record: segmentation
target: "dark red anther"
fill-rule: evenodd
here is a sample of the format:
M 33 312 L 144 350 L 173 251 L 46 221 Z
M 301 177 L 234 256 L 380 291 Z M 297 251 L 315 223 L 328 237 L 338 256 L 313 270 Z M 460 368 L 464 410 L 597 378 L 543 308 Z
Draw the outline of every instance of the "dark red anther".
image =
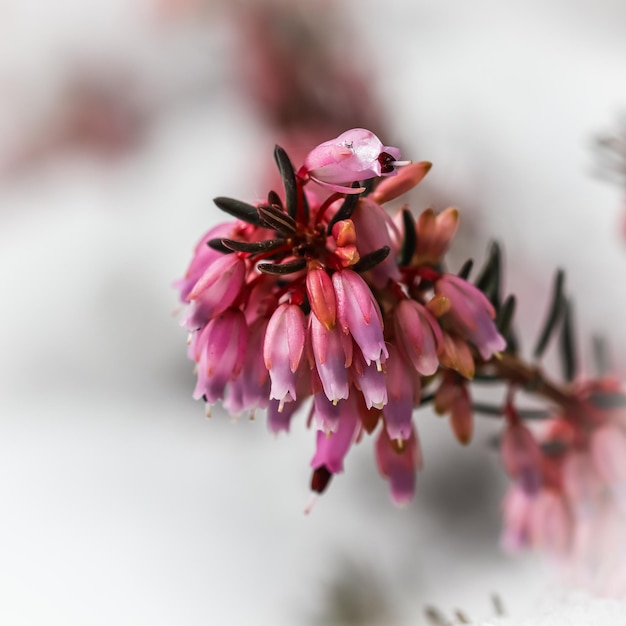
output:
M 378 158 L 378 162 L 380 163 L 381 167 L 381 174 L 389 174 L 395 170 L 393 163 L 397 160 L 393 156 L 386 152 L 381 152 Z
M 325 491 L 329 484 L 331 480 L 333 475 L 325 466 L 321 466 L 314 471 L 312 476 L 311 483 L 311 489 L 315 492 L 321 494 Z

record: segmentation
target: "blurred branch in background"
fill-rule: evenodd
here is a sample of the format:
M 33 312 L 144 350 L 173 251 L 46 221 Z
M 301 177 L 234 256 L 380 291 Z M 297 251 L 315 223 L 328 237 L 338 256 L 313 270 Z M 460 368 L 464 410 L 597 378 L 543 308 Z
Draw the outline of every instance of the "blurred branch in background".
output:
M 622 202 L 626 204 L 626 112 L 619 115 L 613 131 L 600 134 L 595 138 L 594 149 L 596 160 L 594 171 L 595 176 L 618 186 L 622 193 Z M 622 234 L 626 239 L 626 209 L 623 209 L 622 222 Z
M 618 118 L 613 131 L 608 133 L 601 134 L 596 137 L 594 147 L 597 159 L 595 175 L 610 182 L 615 183 L 624 188 L 626 187 L 626 113 L 622 113 Z

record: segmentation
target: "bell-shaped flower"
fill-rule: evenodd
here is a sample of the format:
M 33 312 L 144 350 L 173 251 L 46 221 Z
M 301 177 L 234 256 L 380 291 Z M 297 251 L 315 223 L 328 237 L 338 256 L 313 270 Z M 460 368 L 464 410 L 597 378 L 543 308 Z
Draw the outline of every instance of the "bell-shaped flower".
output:
M 212 318 L 218 315 L 230 307 L 238 297 L 244 285 L 246 267 L 244 261 L 236 254 L 222 255 L 210 264 L 188 294 L 187 300 L 191 302 L 188 314 L 184 322 L 189 330 L 194 330 L 202 327 Z
M 473 344 L 485 360 L 489 360 L 493 354 L 502 351 L 506 348 L 506 341 L 499 333 L 494 322 L 495 312 L 493 305 L 481 291 L 469 282 L 457 276 L 450 274 L 443 274 L 435 283 L 435 293 L 448 299 L 450 303 L 450 308 L 443 318 L 450 321 L 455 330 Z
M 355 271 L 344 269 L 334 273 L 332 279 L 337 300 L 337 313 L 340 326 L 344 333 L 350 333 L 361 350 L 367 364 L 375 362 L 379 369 L 388 355 L 383 335 L 382 317 L 379 306 L 366 282 Z
M 406 440 L 410 437 L 412 426 L 412 418 L 415 396 L 419 394 L 420 383 L 418 377 L 413 375 L 411 368 L 403 359 L 398 349 L 394 345 L 389 345 L 389 357 L 386 362 L 386 371 L 387 403 L 383 409 L 387 433 L 391 439 L 402 441 Z
M 197 334 L 197 338 L 194 344 L 196 360 L 198 361 L 198 380 L 194 394 L 194 398 L 204 397 L 207 403 L 212 404 L 223 397 L 224 391 L 228 382 L 237 378 L 241 372 L 246 351 L 247 337 L 247 327 L 243 313 L 235 309 L 228 309 L 208 323 L 204 329 Z
M 351 371 L 354 383 L 361 392 L 367 409 L 382 409 L 387 403 L 387 388 L 386 384 L 385 373 L 377 368 L 374 363 L 367 365 L 361 353 L 358 349 L 355 353 Z
M 536 493 L 542 484 L 542 454 L 538 443 L 526 426 L 519 421 L 515 421 L 507 426 L 502 436 L 501 443 L 501 458 L 505 469 L 509 475 L 519 483 L 521 487 L 530 494 Z
M 564 556 L 570 549 L 573 536 L 573 519 L 567 503 L 562 493 L 552 489 L 541 489 L 539 493 L 532 498 L 532 504 L 530 512 L 530 534 L 533 547 L 539 548 L 555 556 Z
M 283 303 L 275 311 L 269 321 L 265 335 L 263 346 L 263 355 L 265 366 L 269 372 L 271 383 L 270 399 L 278 399 L 281 403 L 279 410 L 282 410 L 282 403 L 296 400 L 296 373 L 301 360 L 304 349 L 306 335 L 305 318 L 301 308 L 295 304 Z
M 398 340 L 398 344 L 419 374 L 426 376 L 433 375 L 439 367 L 438 350 L 439 346 L 442 342 L 442 332 L 436 320 L 423 305 L 411 299 L 401 300 L 396 308 L 394 317 L 396 334 Z
M 396 253 L 398 251 L 395 243 L 398 239 L 398 234 L 394 233 L 393 240 L 390 234 L 390 230 L 396 232 L 397 228 L 384 209 L 378 204 L 367 197 L 359 200 L 356 208 L 351 217 L 355 227 L 358 251 L 361 257 L 387 246 Z M 384 288 L 390 279 L 396 281 L 400 280 L 400 273 L 397 263 L 395 253 L 391 253 L 382 261 L 369 270 L 368 275 L 375 288 Z
M 330 473 L 335 474 L 343 471 L 343 461 L 352 444 L 356 439 L 360 429 L 357 404 L 353 393 L 347 400 L 338 403 L 339 413 L 335 430 L 329 433 L 322 430 L 317 431 L 317 440 L 316 451 L 310 465 L 315 469 L 325 467 Z
M 317 372 L 322 383 L 325 395 L 330 401 L 335 403 L 349 397 L 349 368 L 352 362 L 352 342 L 349 336 L 344 335 L 338 326 L 328 329 L 321 323 L 315 315 L 310 315 L 309 320 L 311 340 L 311 347 Z
M 341 400 L 337 402 L 330 401 L 323 390 L 314 395 L 313 400 L 313 413 L 316 429 L 328 433 L 336 431 L 338 426 L 339 418 L 343 410 L 343 404 L 348 400 Z
M 302 178 L 309 178 L 322 185 L 343 193 L 361 193 L 365 188 L 350 188 L 351 183 L 381 176 L 393 175 L 397 166 L 409 164 L 400 160 L 400 152 L 398 148 L 386 146 L 369 130 L 357 128 L 345 132 L 336 138 L 320 144 L 308 154 L 299 173 Z
M 195 247 L 192 259 L 183 278 L 175 281 L 174 286 L 180 293 L 180 298 L 182 302 L 187 302 L 189 293 L 202 275 L 206 270 L 214 261 L 223 256 L 222 253 L 208 246 L 208 242 L 213 239 L 224 238 L 230 238 L 236 229 L 236 225 L 232 223 L 223 223 L 217 225 L 204 234 Z
M 286 403 L 276 400 L 270 400 L 268 405 L 267 418 L 268 428 L 272 433 L 277 434 L 282 431 L 289 432 L 291 420 L 293 416 L 301 406 L 301 400 Z
M 566 454 L 561 467 L 563 489 L 573 509 L 579 517 L 589 517 L 597 512 L 599 504 L 606 499 L 607 487 L 594 462 L 592 454 L 586 451 L 571 451 Z
M 608 423 L 594 432 L 591 439 L 591 454 L 598 473 L 605 483 L 614 493 L 619 504 L 626 510 L 626 433 L 618 424 Z
M 532 505 L 532 497 L 524 490 L 515 484 L 508 488 L 502 504 L 503 522 L 503 526 L 500 540 L 501 546 L 504 550 L 511 553 L 516 553 L 531 546 L 530 525 L 530 521 Z
M 509 488 L 503 504 L 503 517 L 504 525 L 501 542 L 504 549 L 513 552 L 529 547 L 540 548 L 556 556 L 562 557 L 567 553 L 571 545 L 573 532 L 573 518 L 563 494 L 553 489 L 542 489 L 537 493 L 531 496 L 521 485 L 517 484 Z
M 376 441 L 375 452 L 377 464 L 380 474 L 389 481 L 392 499 L 396 505 L 404 505 L 412 499 L 415 493 L 416 471 L 422 467 L 422 456 L 416 432 L 412 427 L 410 435 L 401 445 L 389 437 L 387 431 L 383 428 L 380 432 Z
M 223 404 L 230 415 L 238 415 L 245 411 L 249 412 L 252 418 L 256 408 L 267 408 L 270 390 L 269 375 L 263 359 L 263 344 L 268 322 L 267 318 L 258 318 L 248 326 L 248 335 L 243 367 L 239 376 L 228 385 Z

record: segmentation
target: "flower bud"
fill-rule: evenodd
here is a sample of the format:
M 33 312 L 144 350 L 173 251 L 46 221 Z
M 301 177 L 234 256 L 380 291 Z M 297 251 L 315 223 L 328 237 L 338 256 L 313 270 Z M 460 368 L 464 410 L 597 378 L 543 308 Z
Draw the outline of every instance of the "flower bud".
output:
M 306 277 L 306 286 L 309 303 L 313 312 L 320 322 L 329 330 L 334 327 L 336 319 L 336 298 L 331 278 L 323 267 L 319 262 L 313 262 L 309 264 L 309 270 Z

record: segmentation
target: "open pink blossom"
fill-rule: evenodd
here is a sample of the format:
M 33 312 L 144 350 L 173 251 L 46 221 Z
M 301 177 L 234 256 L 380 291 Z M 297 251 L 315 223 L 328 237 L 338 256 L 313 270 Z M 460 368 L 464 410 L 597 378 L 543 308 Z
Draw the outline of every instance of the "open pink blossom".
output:
M 210 240 L 222 237 L 230 238 L 238 226 L 232 222 L 219 224 L 214 227 L 204 234 L 195 247 L 193 257 L 188 267 L 184 277 L 176 281 L 173 285 L 180 291 L 180 298 L 182 302 L 187 302 L 188 295 L 201 276 L 212 263 L 223 256 L 223 254 L 207 245 Z
M 263 356 L 263 342 L 269 321 L 265 318 L 258 318 L 248 326 L 247 344 L 241 373 L 228 385 L 224 399 L 223 405 L 231 415 L 238 415 L 244 412 L 249 412 L 252 418 L 254 411 L 258 408 L 267 408 L 270 391 L 270 387 L 268 371 L 265 366 Z
M 396 333 L 399 339 L 399 346 L 413 366 L 421 374 L 427 376 L 433 375 L 439 367 L 438 348 L 442 341 L 442 332 L 436 320 L 422 304 L 410 299 L 403 299 L 398 305 L 394 316 Z
M 322 430 L 317 431 L 317 440 L 316 451 L 310 465 L 315 469 L 325 467 L 330 473 L 335 474 L 343 471 L 343 461 L 352 444 L 355 440 L 360 428 L 356 398 L 352 397 L 338 404 L 338 412 L 335 432 L 328 433 Z
M 415 428 L 411 429 L 410 436 L 400 445 L 389 437 L 387 432 L 383 427 L 378 436 L 375 449 L 376 459 L 379 471 L 389 481 L 392 498 L 395 504 L 402 505 L 407 504 L 412 498 L 415 491 L 416 471 L 422 467 L 422 456 Z
M 381 409 L 386 405 L 388 397 L 385 377 L 385 373 L 377 368 L 374 363 L 367 365 L 360 351 L 356 350 L 354 356 L 353 364 L 351 369 L 354 383 L 361 390 L 365 403 L 367 409 Z
M 515 551 L 528 547 L 540 548 L 557 558 L 565 555 L 571 546 L 573 530 L 571 514 L 566 501 L 560 492 L 550 489 L 542 489 L 534 495 L 530 495 L 518 485 L 513 485 L 508 491 L 503 505 L 504 527 L 502 538 L 502 546 L 509 551 Z
M 376 135 L 366 129 L 356 128 L 343 133 L 338 137 L 320 144 L 308 154 L 299 173 L 302 178 L 307 177 L 331 189 L 345 193 L 361 193 L 365 188 L 351 188 L 349 184 L 381 176 L 393 175 L 397 166 L 410 163 L 400 161 L 400 152 L 398 148 L 383 145 Z
M 454 326 L 455 330 L 474 345 L 485 360 L 490 359 L 493 354 L 502 351 L 506 348 L 506 341 L 499 333 L 494 321 L 495 311 L 492 304 L 480 290 L 466 280 L 451 274 L 443 274 L 435 283 L 435 293 L 439 296 L 445 296 L 450 302 L 450 309 L 446 316 Z
M 236 255 L 222 255 L 208 266 L 187 296 L 187 300 L 191 302 L 184 324 L 190 330 L 194 330 L 203 326 L 212 318 L 218 315 L 231 306 L 239 295 L 245 280 L 245 262 Z
M 370 288 L 361 276 L 352 270 L 346 269 L 334 273 L 332 278 L 337 300 L 337 316 L 343 333 L 350 333 L 361 350 L 367 364 L 375 362 L 379 369 L 388 355 L 383 335 L 382 317 L 379 306 L 374 297 Z
M 281 403 L 280 411 L 282 408 L 282 403 L 296 400 L 296 374 L 303 353 L 305 341 L 305 317 L 300 307 L 294 304 L 283 303 L 279 306 L 273 314 L 269 321 L 263 345 L 263 357 L 271 379 L 271 386 L 270 399 L 278 399 Z
M 530 494 L 536 493 L 540 487 L 542 482 L 541 471 L 541 451 L 538 443 L 530 431 L 523 423 L 517 421 L 506 427 L 501 440 L 501 457 L 504 468 L 510 476 L 519 482 L 520 486 Z
M 395 346 L 389 345 L 389 357 L 386 363 L 387 404 L 383 408 L 387 433 L 391 439 L 401 441 L 406 440 L 410 437 L 412 426 L 412 418 L 415 396 L 419 396 L 419 378 L 413 375 L 412 369 Z
M 311 344 L 315 365 L 323 386 L 324 391 L 328 399 L 335 403 L 339 400 L 349 398 L 349 368 L 351 364 L 353 348 L 351 339 L 342 333 L 339 327 L 335 326 L 330 330 L 321 323 L 315 315 L 310 315 L 309 320 L 311 340 Z
M 211 320 L 203 330 L 195 335 L 195 343 L 196 359 L 198 363 L 198 378 L 194 398 L 204 397 L 207 403 L 212 404 L 223 398 L 224 391 L 228 382 L 235 379 L 240 373 L 243 366 L 247 340 L 247 328 L 244 316 L 241 311 L 231 308 Z
M 394 252 L 368 272 L 372 283 L 376 288 L 382 288 L 386 286 L 389 280 L 397 281 L 401 278 L 395 254 L 398 250 L 395 242 L 398 240 L 397 227 L 383 208 L 378 204 L 368 198 L 360 198 L 352 217 L 358 243 L 358 252 L 361 257 L 387 246 Z

